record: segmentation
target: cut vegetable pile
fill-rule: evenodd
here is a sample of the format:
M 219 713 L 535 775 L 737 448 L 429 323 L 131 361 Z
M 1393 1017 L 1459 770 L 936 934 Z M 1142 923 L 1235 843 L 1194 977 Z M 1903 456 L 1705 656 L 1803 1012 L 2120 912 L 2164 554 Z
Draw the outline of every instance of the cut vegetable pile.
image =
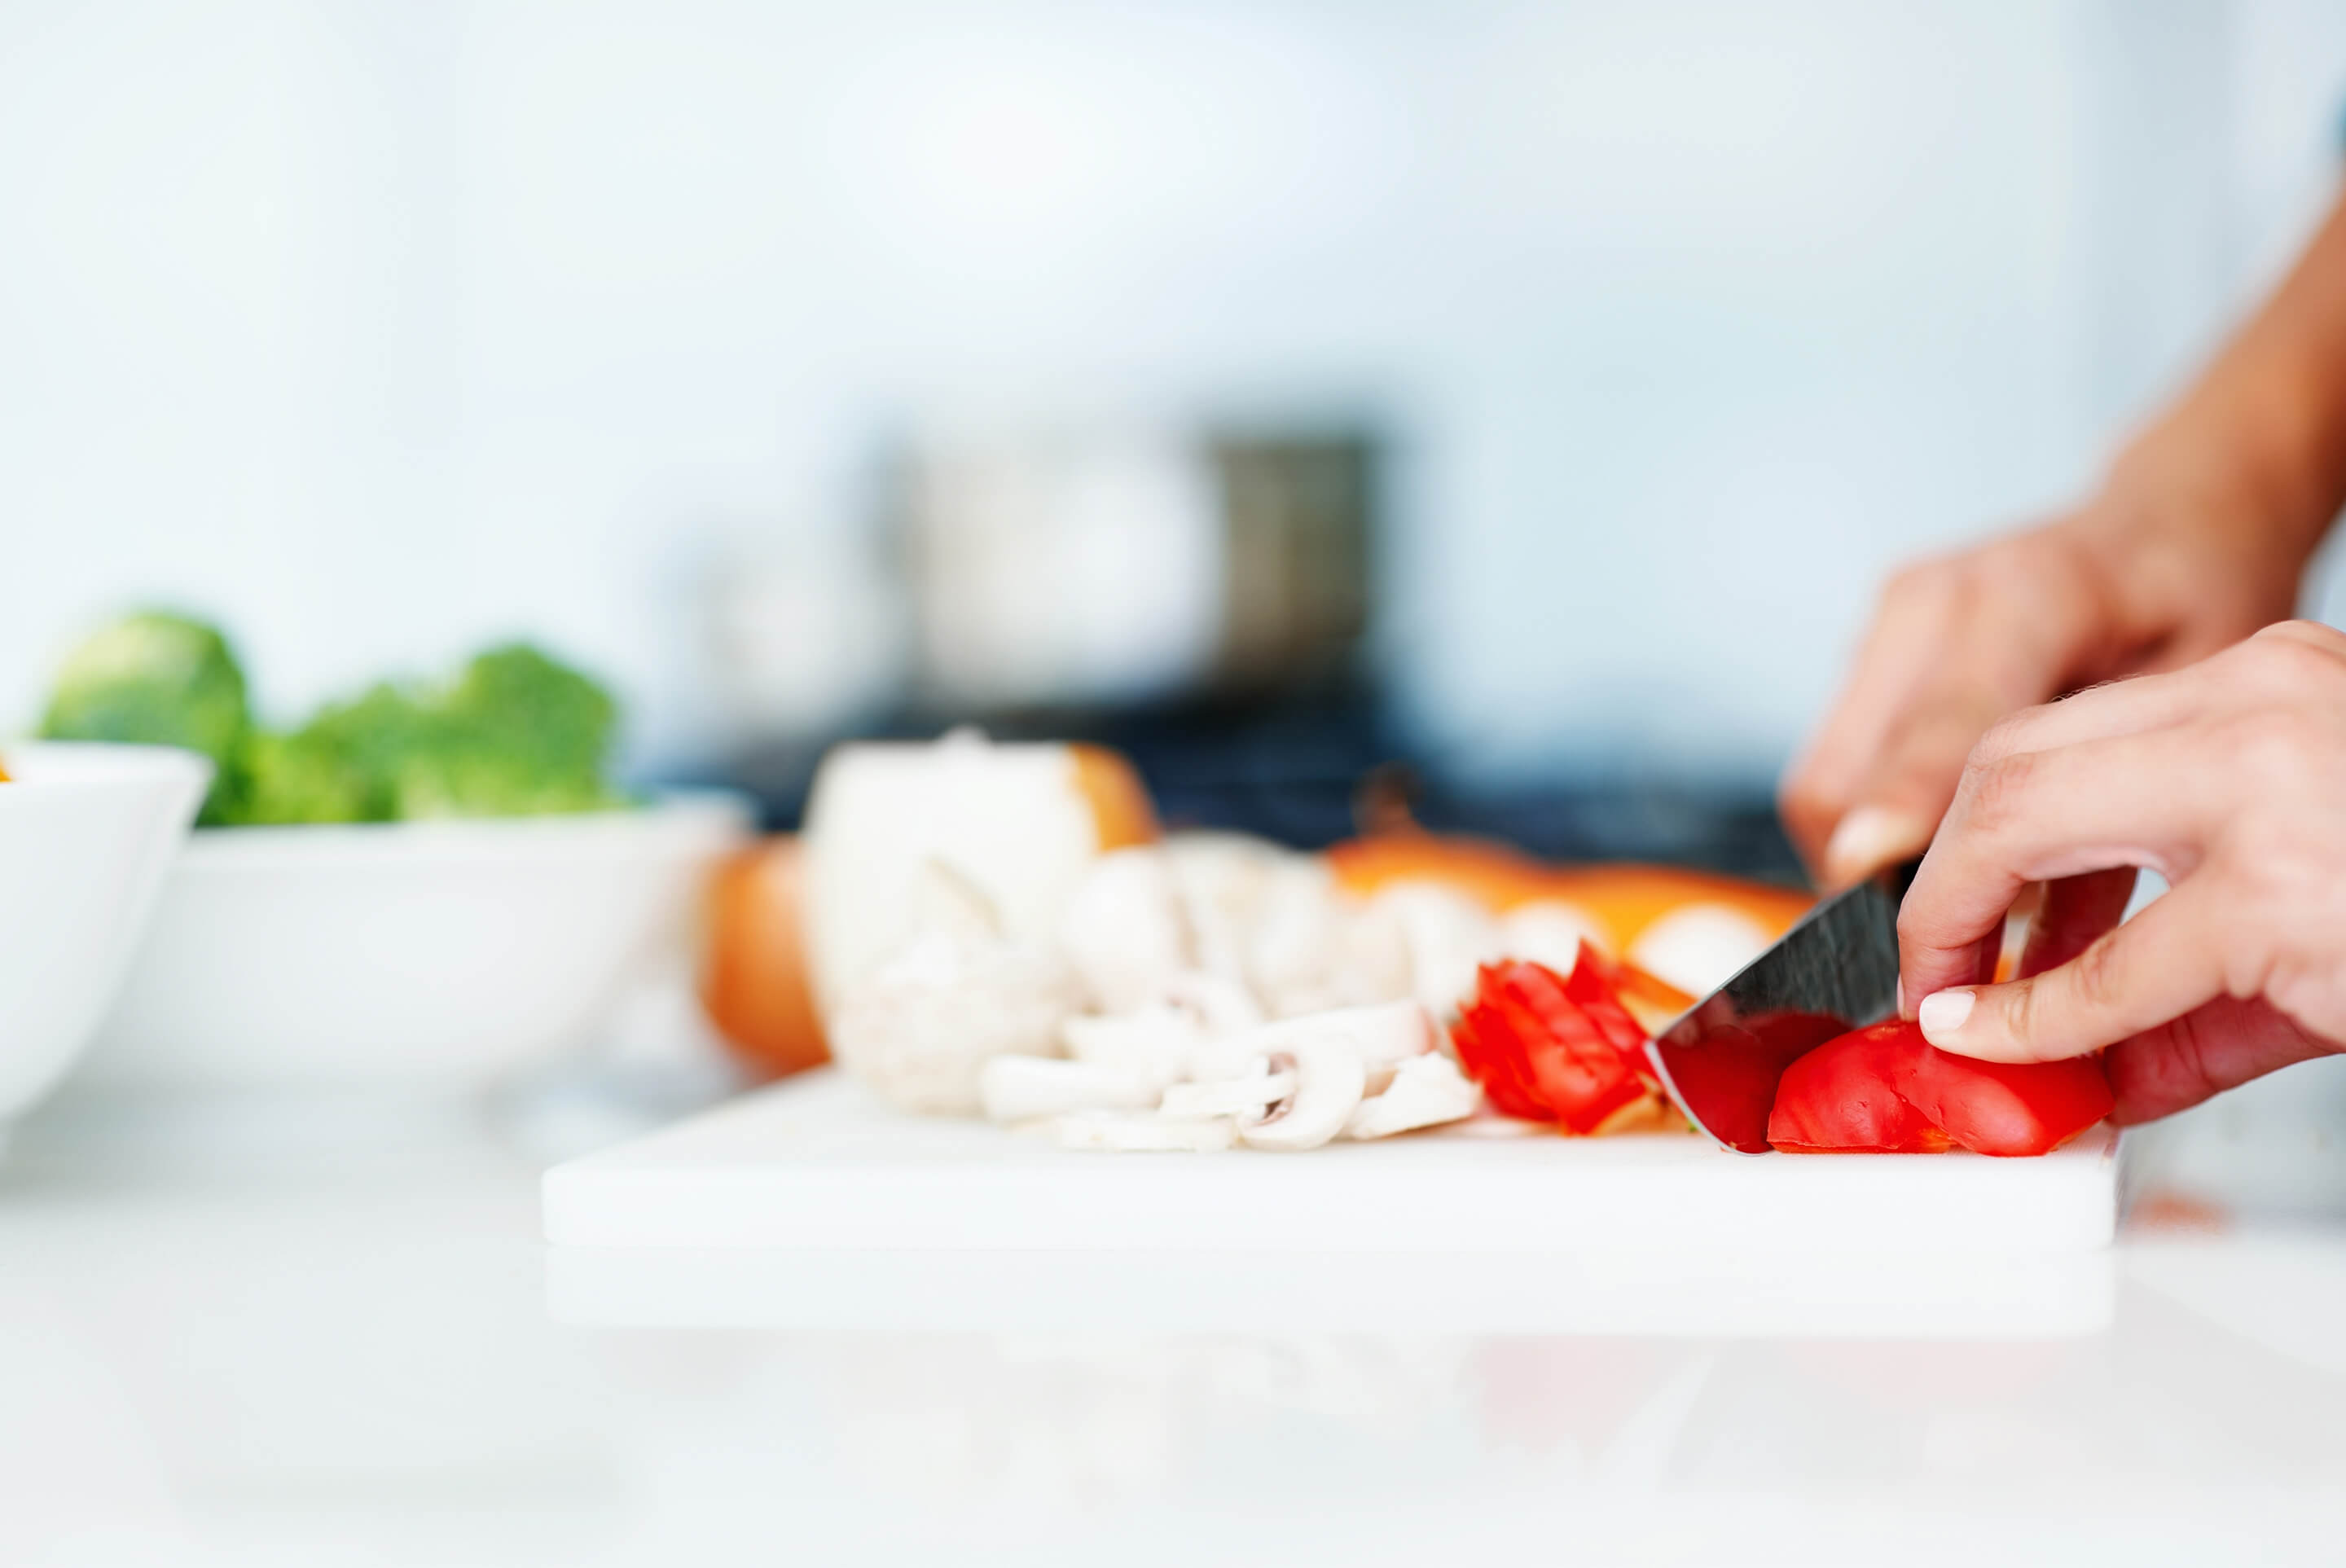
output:
M 760 1065 L 796 1065 L 823 1052 L 895 1105 L 926 1114 L 982 1115 L 1074 1148 L 1120 1151 L 1303 1150 L 1478 1119 L 1577 1135 L 1688 1130 L 1646 1055 L 1649 1034 L 1745 964 L 1796 919 L 1807 901 L 1785 891 L 1654 867 L 1552 868 L 1500 847 L 1408 830 L 1305 854 L 1237 834 L 1158 834 L 1137 776 L 1115 755 L 1069 745 L 996 745 L 964 731 L 934 743 L 842 746 L 819 774 L 802 841 L 778 841 L 727 884 L 708 990 L 713 1015 Z M 1701 1055 L 1751 1110 L 1736 1143 L 1800 1151 L 2045 1153 L 2107 1114 L 2110 1094 L 2096 1063 L 2009 1068 L 1943 1055 L 1902 1024 L 1850 1033 L 1836 1020 L 1803 1016 L 1765 1021 Z

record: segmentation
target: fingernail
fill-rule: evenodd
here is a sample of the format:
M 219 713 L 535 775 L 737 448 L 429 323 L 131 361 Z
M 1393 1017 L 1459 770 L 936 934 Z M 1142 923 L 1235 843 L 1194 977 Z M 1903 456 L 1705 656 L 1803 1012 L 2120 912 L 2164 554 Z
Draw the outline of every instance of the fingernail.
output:
M 1976 993 L 1966 989 L 1949 989 L 1935 993 L 1924 998 L 1920 1004 L 1917 1020 L 1925 1037 L 1934 1044 L 1946 1044 L 1963 1027 L 1975 1007 Z
M 1852 810 L 1838 824 L 1826 847 L 1824 858 L 1827 875 L 1837 883 L 1854 882 L 1886 866 L 1919 851 L 1930 839 L 1930 826 L 1912 813 L 1890 808 L 1868 806 Z

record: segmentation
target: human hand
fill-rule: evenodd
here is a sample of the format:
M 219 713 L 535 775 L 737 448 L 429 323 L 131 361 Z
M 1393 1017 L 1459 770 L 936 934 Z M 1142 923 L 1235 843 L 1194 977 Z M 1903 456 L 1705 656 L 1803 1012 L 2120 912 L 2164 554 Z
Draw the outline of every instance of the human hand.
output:
M 2106 1048 L 2120 1124 L 2159 1117 L 2290 1062 L 2346 1049 L 2346 635 L 2317 624 L 2282 623 L 2188 669 L 2097 687 L 2000 721 L 1972 751 L 1953 803 L 1901 911 L 1902 1008 L 1940 1048 L 1991 1060 L 2039 1062 Z M 2041 880 L 2050 890 L 2018 980 L 1990 984 L 2005 914 L 2026 885 Z M 2136 866 L 2155 869 L 2172 884 L 2170 892 L 2118 926 Z
M 2190 664 L 2290 614 L 2304 550 L 2298 539 L 2264 524 L 2250 499 L 2211 483 L 2195 483 L 2144 461 L 2124 464 L 2097 500 L 2054 523 L 1908 567 L 1885 588 L 1846 686 L 1807 751 L 1787 774 L 1780 793 L 1782 818 L 1823 885 L 1842 886 L 1923 849 L 1948 806 L 1973 746 L 2003 716 L 2094 682 Z

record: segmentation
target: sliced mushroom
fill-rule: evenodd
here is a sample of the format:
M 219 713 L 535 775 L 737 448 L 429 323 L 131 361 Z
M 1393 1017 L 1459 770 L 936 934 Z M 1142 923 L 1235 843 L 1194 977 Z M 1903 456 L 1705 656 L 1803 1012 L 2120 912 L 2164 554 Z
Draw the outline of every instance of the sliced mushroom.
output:
M 1359 1053 L 1342 1042 L 1305 1042 L 1290 1052 L 1274 1053 L 1270 1058 L 1274 1072 L 1290 1063 L 1296 1080 L 1295 1092 L 1256 1113 L 1237 1117 L 1237 1135 L 1250 1147 L 1295 1152 L 1321 1146 L 1339 1135 L 1366 1090 L 1367 1067 Z
M 1298 1085 L 1297 1074 L 1285 1059 L 1257 1055 L 1253 1060 L 1251 1071 L 1208 1081 L 1174 1084 L 1164 1091 L 1159 1109 L 1166 1115 L 1182 1117 L 1261 1115 L 1272 1105 L 1292 1095 Z
M 1230 1148 L 1237 1140 L 1237 1131 L 1230 1117 L 1182 1118 L 1141 1112 L 1095 1110 L 1066 1113 L 1056 1118 L 1053 1124 L 1059 1145 L 1069 1149 L 1127 1152 L 1216 1152 Z
M 1411 1000 L 1324 1011 L 1268 1023 L 1245 1036 L 1245 1044 L 1256 1052 L 1341 1049 L 1350 1053 L 1368 1067 L 1392 1064 L 1437 1048 L 1438 1035 L 1426 1009 Z
M 1364 1141 L 1465 1119 L 1474 1115 L 1481 1103 L 1482 1092 L 1447 1055 L 1429 1052 L 1399 1064 L 1393 1068 L 1392 1081 L 1381 1093 L 1362 1102 L 1351 1115 L 1344 1128 L 1346 1136 Z
M 1162 1007 L 1114 1017 L 1077 1016 L 1066 1019 L 1059 1033 L 1069 1055 L 1076 1061 L 1151 1084 L 1158 1093 L 1187 1074 L 1191 1054 L 1204 1037 L 1191 1018 L 1170 1009 Z
M 1221 975 L 1192 969 L 1179 972 L 1168 980 L 1161 997 L 1165 1004 L 1194 1019 L 1207 1035 L 1219 1037 L 1254 1029 L 1265 1021 L 1262 1009 L 1248 988 Z
M 980 1071 L 977 1088 L 984 1114 L 995 1122 L 1017 1123 L 1082 1109 L 1144 1109 L 1155 1104 L 1162 1086 L 1144 1076 L 1092 1063 L 1022 1055 L 1000 1055 L 986 1062 Z

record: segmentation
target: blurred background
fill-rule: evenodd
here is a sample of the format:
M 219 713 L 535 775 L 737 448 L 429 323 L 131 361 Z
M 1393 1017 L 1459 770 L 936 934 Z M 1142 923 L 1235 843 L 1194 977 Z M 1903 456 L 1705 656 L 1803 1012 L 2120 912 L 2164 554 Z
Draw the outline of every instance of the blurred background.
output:
M 302 0 L 86 6 L 19 0 L 0 9 L 0 728 L 28 725 L 57 657 L 93 620 L 132 602 L 179 604 L 225 621 L 280 718 L 387 670 L 436 668 L 494 636 L 540 636 L 609 677 L 628 701 L 631 775 L 748 783 L 786 825 L 824 740 L 976 718 L 1001 731 L 1093 733 L 1133 749 L 1172 820 L 1232 821 L 1311 843 L 1346 831 L 1362 772 L 1400 759 L 1427 816 L 1498 828 L 1556 853 L 1638 853 L 1790 873 L 1766 799 L 1892 562 L 2059 504 L 2285 260 L 2334 188 L 2346 107 L 2346 11 L 2311 0 L 1597 4 L 1156 0 L 1102 5 Z

